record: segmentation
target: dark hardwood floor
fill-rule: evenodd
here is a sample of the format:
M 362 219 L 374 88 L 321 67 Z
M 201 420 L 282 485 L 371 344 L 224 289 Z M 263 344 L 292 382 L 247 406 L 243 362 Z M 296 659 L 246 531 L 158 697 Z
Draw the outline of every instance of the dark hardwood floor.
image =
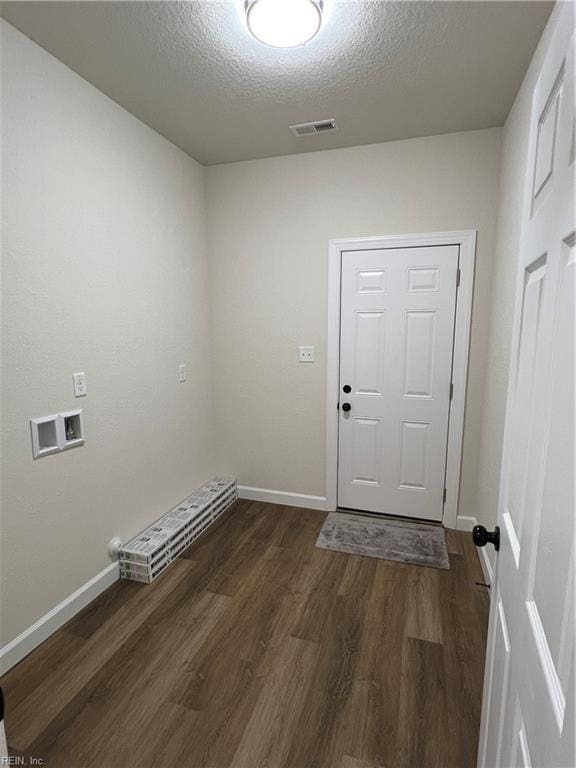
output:
M 443 571 L 316 549 L 314 545 L 325 515 L 319 512 L 243 501 L 151 585 L 118 582 L 12 670 L 1 681 L 6 697 L 6 731 L 12 754 L 44 759 L 47 768 L 187 767 L 226 768 L 404 768 L 472 768 L 476 764 L 488 607 L 481 569 L 470 534 L 447 531 L 451 570 Z

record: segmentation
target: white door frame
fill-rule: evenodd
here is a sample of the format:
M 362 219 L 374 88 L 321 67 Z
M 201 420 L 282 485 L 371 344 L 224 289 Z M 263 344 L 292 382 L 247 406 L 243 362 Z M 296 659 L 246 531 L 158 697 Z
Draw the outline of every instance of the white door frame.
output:
M 329 240 L 329 273 L 328 296 L 326 428 L 326 508 L 334 511 L 337 507 L 338 463 L 338 419 L 339 385 L 341 269 L 342 254 L 347 251 L 451 245 L 459 245 L 460 284 L 457 295 L 452 378 L 454 390 L 450 409 L 446 473 L 446 500 L 444 506 L 443 524 L 450 528 L 456 528 L 461 464 L 473 291 L 476 243 L 476 230 Z

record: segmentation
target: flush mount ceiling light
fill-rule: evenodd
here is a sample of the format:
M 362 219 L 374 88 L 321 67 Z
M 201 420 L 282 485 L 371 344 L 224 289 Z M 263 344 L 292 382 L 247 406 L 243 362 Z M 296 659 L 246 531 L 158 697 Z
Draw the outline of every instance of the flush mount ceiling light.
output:
M 246 0 L 245 10 L 248 28 L 254 37 L 260 42 L 273 47 L 285 48 L 303 45 L 312 39 L 319 31 L 322 21 L 322 0 Z

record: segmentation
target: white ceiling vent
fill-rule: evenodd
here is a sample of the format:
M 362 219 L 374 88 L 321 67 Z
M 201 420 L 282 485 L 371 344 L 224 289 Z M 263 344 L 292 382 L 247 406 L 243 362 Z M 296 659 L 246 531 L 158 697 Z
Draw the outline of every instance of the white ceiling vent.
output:
M 327 120 L 317 121 L 289 126 L 293 134 L 298 137 L 337 131 L 338 129 L 335 119 L 329 119 Z

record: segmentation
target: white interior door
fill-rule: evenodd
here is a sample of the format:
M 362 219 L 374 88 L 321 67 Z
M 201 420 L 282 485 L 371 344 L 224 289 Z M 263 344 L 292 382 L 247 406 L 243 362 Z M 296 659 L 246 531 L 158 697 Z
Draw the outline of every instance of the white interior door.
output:
M 350 251 L 342 252 L 338 485 L 338 505 L 345 508 L 440 521 L 442 517 L 447 443 L 459 249 L 457 245 Z
M 504 444 L 499 515 L 501 542 L 492 597 L 479 759 L 480 767 L 526 766 L 575 768 L 576 756 L 574 741 L 574 554 L 575 534 L 574 479 L 574 307 L 575 255 L 574 188 L 574 68 L 573 7 L 567 3 L 564 18 L 538 81 L 532 108 L 532 132 L 527 173 L 528 200 L 524 214 Z

